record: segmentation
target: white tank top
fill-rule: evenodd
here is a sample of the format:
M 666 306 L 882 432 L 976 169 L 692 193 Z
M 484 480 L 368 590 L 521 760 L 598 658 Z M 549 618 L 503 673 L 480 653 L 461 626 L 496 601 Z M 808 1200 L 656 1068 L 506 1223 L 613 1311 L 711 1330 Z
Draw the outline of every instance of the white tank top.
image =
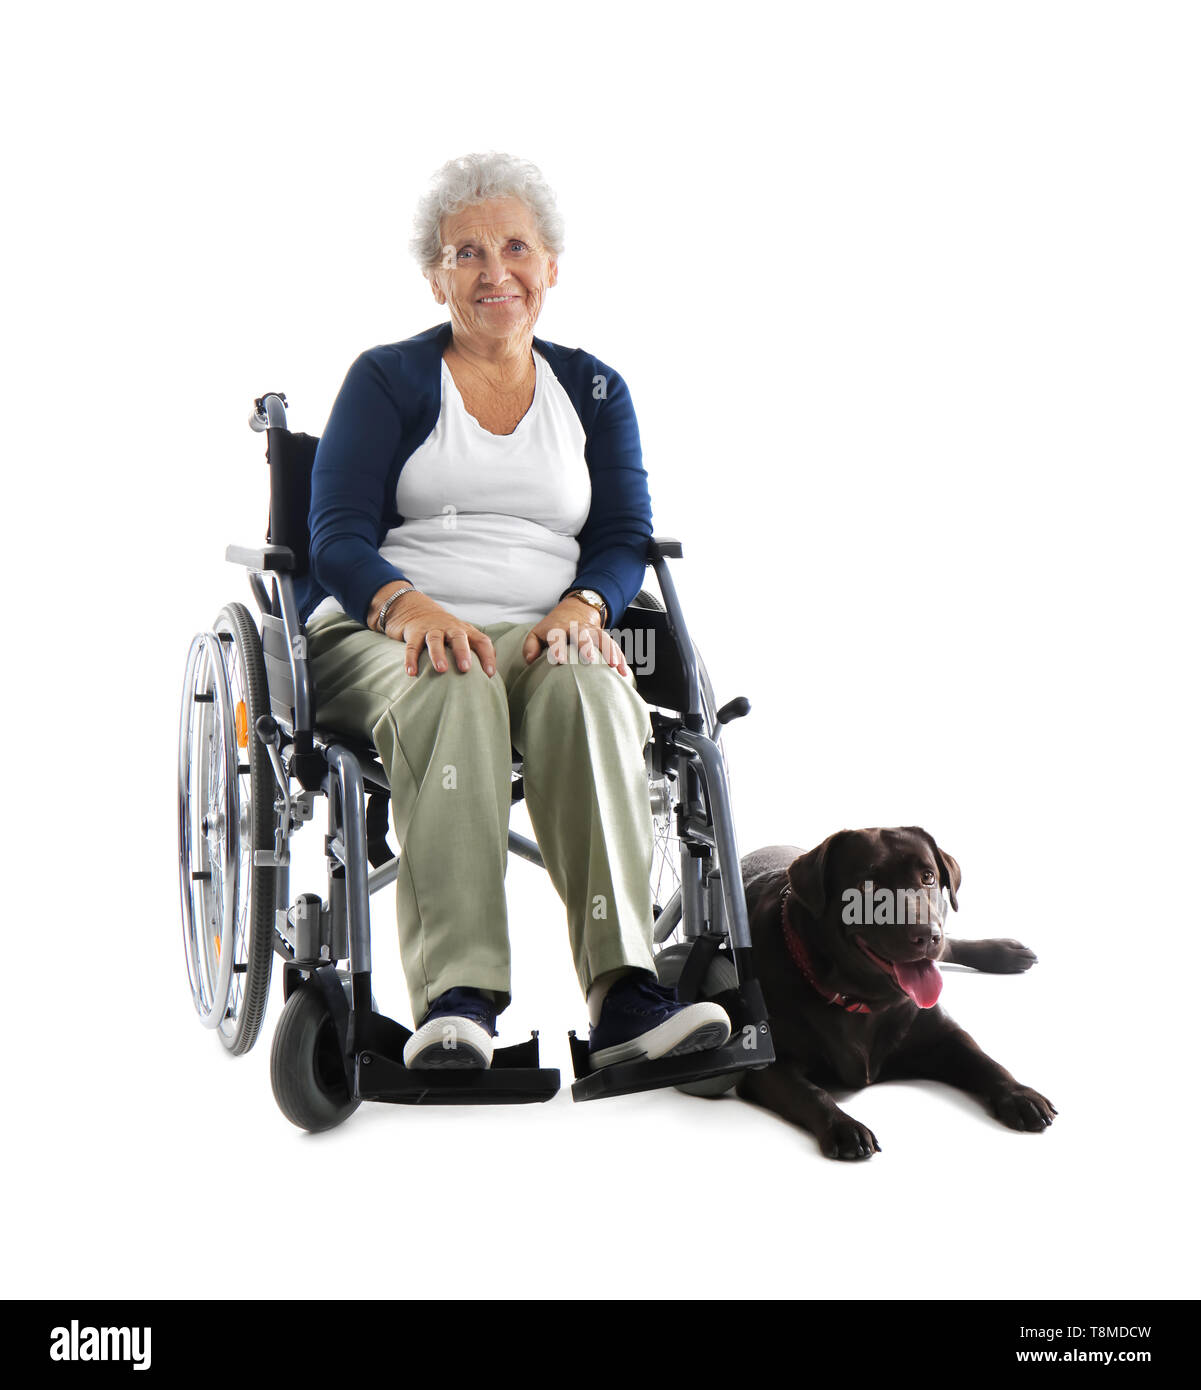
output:
M 434 430 L 404 463 L 397 484 L 396 505 L 405 522 L 387 532 L 379 554 L 450 612 L 480 627 L 503 621 L 535 623 L 553 608 L 578 571 L 578 537 L 591 506 L 591 482 L 584 454 L 585 434 L 570 399 L 542 356 L 535 350 L 536 382 L 532 404 L 511 435 L 493 435 L 468 413 L 444 359 L 441 365 L 441 409 Z M 331 595 L 312 614 L 343 611 Z

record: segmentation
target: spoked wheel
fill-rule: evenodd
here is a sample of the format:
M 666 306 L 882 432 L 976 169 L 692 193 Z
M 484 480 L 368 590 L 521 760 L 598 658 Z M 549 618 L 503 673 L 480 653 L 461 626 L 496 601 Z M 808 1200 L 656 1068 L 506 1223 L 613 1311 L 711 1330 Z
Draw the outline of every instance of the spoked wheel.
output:
M 655 941 L 661 943 L 678 934 L 681 926 L 681 904 L 682 856 L 688 852 L 678 834 L 676 810 L 681 795 L 673 763 L 668 764 L 652 745 L 647 751 L 647 760 L 653 831 L 653 847 L 651 873 L 651 889 L 656 928 Z M 705 731 L 720 747 L 722 726 L 716 720 L 717 707 L 711 683 L 701 653 L 693 643 L 697 663 Z M 663 611 L 663 603 L 654 595 L 642 589 L 634 601 L 637 606 Z
M 254 733 L 256 720 L 270 708 L 259 634 L 246 607 L 234 602 L 221 610 L 211 632 L 196 635 L 189 652 L 181 708 L 179 760 L 179 841 L 184 947 L 194 1004 L 204 1025 L 216 1030 L 223 1044 L 236 1055 L 249 1051 L 257 1039 L 265 1012 L 272 968 L 276 874 L 272 865 L 254 865 L 255 851 L 274 848 L 275 782 L 266 750 Z
M 273 1038 L 271 1058 L 271 1082 L 276 1101 L 286 1118 L 302 1129 L 317 1133 L 337 1126 L 358 1108 L 361 1101 L 350 1093 L 340 1055 L 336 1027 L 318 983 L 309 980 L 292 990 Z M 349 980 L 342 985 L 349 992 Z
M 657 922 L 664 910 L 678 909 L 683 846 L 677 832 L 676 807 L 678 800 L 677 780 L 668 769 L 655 765 L 660 761 L 654 756 L 655 751 L 652 745 L 647 751 L 648 782 L 653 833 L 650 884 L 654 916 Z

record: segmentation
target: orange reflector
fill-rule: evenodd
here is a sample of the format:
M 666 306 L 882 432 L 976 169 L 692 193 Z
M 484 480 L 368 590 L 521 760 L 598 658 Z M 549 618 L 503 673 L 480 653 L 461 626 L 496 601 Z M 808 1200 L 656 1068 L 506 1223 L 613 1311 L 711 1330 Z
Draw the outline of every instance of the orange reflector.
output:
M 236 738 L 238 747 L 244 749 L 248 747 L 248 728 L 247 713 L 245 701 L 238 700 L 235 710 Z
M 219 936 L 215 938 L 215 945 L 217 958 L 220 960 L 221 954 L 221 938 Z

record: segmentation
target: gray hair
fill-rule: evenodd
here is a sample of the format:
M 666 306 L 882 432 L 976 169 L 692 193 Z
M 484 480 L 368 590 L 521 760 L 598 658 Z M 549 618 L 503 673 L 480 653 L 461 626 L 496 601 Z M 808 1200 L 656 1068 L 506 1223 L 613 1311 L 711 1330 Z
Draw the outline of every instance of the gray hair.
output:
M 519 199 L 533 212 L 540 239 L 551 255 L 558 256 L 563 251 L 564 226 L 554 194 L 534 164 L 500 152 L 470 154 L 449 160 L 433 177 L 431 189 L 420 199 L 414 221 L 414 235 L 409 245 L 412 252 L 426 274 L 439 265 L 442 256 L 441 219 L 487 199 L 511 197 Z

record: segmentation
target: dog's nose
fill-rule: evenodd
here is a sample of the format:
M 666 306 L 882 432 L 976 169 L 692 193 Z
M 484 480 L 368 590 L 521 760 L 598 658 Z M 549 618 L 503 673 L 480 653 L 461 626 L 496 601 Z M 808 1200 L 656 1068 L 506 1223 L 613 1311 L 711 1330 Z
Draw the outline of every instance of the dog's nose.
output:
M 926 951 L 941 944 L 942 937 L 941 928 L 935 923 L 923 926 L 911 928 L 909 939 L 914 946 Z

